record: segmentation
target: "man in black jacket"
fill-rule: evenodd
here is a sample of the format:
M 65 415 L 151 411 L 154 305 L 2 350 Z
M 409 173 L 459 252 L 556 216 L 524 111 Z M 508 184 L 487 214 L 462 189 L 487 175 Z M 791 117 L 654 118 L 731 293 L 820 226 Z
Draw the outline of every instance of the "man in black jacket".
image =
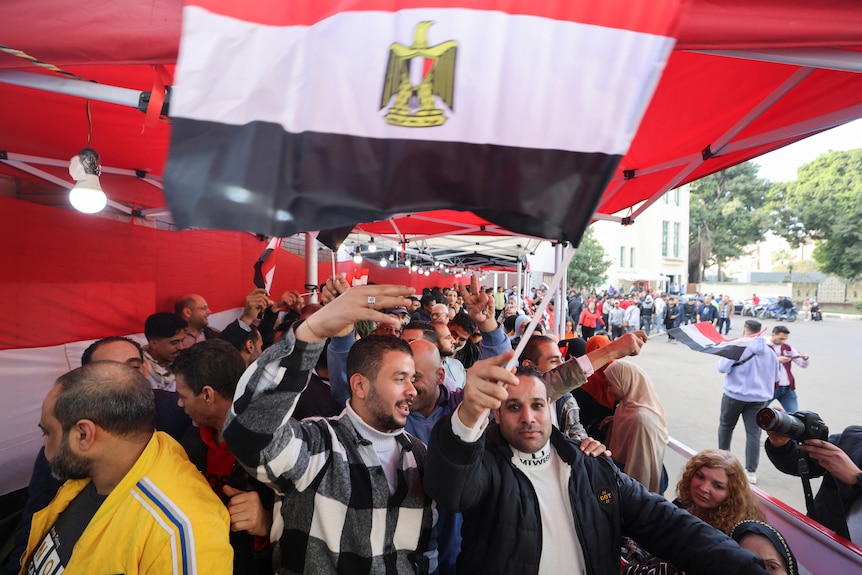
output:
M 544 573 L 581 573 L 597 575 L 620 572 L 620 538 L 627 534 L 651 551 L 691 573 L 738 574 L 766 574 L 762 561 L 724 535 L 661 497 L 647 492 L 641 485 L 618 470 L 608 457 L 588 457 L 596 448 L 592 441 L 574 442 L 551 427 L 548 394 L 542 376 L 535 369 L 523 368 L 515 376 L 501 367 L 512 355 L 508 354 L 477 363 L 469 372 L 463 401 L 451 418 L 442 419 L 431 433 L 424 486 L 441 507 L 464 513 L 462 552 L 458 560 L 458 572 L 503 574 Z M 486 428 L 491 408 L 498 424 Z
M 770 431 L 765 446 L 767 456 L 779 470 L 787 474 L 798 476 L 798 459 L 806 458 L 811 478 L 824 477 L 821 486 L 815 498 L 811 518 L 857 544 L 862 546 L 862 426 L 848 426 L 842 433 L 830 436 L 828 442 L 811 438 L 802 443 Z
M 259 575 L 272 573 L 272 551 L 269 542 L 274 494 L 269 488 L 252 477 L 240 466 L 224 441 L 222 428 L 238 382 L 247 366 L 239 351 L 226 341 L 216 338 L 201 342 L 181 351 L 174 363 L 179 404 L 189 416 L 194 424 L 181 439 L 181 443 L 191 461 L 207 479 L 210 485 L 228 509 L 231 520 L 230 542 L 234 552 L 233 575 Z

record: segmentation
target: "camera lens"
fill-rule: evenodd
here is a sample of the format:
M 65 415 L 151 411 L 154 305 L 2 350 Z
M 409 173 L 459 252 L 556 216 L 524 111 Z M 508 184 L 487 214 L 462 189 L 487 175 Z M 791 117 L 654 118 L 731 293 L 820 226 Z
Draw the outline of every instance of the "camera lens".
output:
M 792 439 L 799 439 L 805 435 L 806 429 L 805 423 L 792 415 L 769 408 L 764 408 L 758 411 L 756 418 L 756 422 L 758 426 L 767 431 L 772 431 Z

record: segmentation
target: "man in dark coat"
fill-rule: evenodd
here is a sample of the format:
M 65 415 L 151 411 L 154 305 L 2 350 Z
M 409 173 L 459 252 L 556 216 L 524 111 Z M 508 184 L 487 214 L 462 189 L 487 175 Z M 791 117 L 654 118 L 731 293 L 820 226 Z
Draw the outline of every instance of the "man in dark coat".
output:
M 572 572 L 596 575 L 620 572 L 620 536 L 629 535 L 653 553 L 690 572 L 722 574 L 766 573 L 762 561 L 722 533 L 649 491 L 617 469 L 607 456 L 589 457 L 604 449 L 592 440 L 572 441 L 552 427 L 547 386 L 535 368 L 522 368 L 514 375 L 501 367 L 512 355 L 508 354 L 477 363 L 470 369 L 462 403 L 450 418 L 443 419 L 435 426 L 429 445 L 424 486 L 440 507 L 464 513 L 462 552 L 458 559 L 458 572 L 504 574 Z M 488 413 L 493 408 L 496 424 L 488 426 Z
M 786 474 L 798 476 L 798 460 L 803 457 L 807 462 L 811 478 L 823 477 L 810 517 L 858 545 L 862 544 L 862 426 L 848 426 L 842 433 L 830 436 L 828 441 L 810 439 L 801 443 L 770 431 L 765 446 L 766 454 L 776 467 Z

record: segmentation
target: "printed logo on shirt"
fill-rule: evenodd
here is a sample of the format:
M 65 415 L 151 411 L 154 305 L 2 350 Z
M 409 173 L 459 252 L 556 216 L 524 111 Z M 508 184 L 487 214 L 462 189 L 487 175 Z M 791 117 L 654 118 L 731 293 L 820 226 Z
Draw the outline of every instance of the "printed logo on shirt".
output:
M 601 489 L 597 495 L 600 502 L 605 505 L 611 505 L 613 502 L 613 495 L 609 490 L 605 489 Z
M 36 549 L 32 558 L 28 565 L 27 575 L 58 575 L 64 572 L 64 566 L 58 553 L 54 538 L 55 536 L 53 527 L 45 536 L 38 548 Z
M 519 460 L 524 467 L 534 467 L 542 465 L 546 463 L 550 460 L 551 452 L 549 448 L 530 454 L 529 458 L 524 457 L 523 455 L 519 457 Z

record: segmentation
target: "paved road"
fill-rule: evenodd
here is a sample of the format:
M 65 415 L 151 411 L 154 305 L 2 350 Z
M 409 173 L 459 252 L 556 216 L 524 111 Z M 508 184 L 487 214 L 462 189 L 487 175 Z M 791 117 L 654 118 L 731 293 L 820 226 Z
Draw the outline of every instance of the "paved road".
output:
M 787 342 L 812 358 L 806 370 L 794 365 L 800 408 L 818 412 L 832 432 L 838 432 L 852 424 L 862 424 L 862 394 L 856 362 L 852 358 L 862 355 L 862 321 L 826 320 L 822 322 L 805 322 L 785 323 L 791 333 Z M 670 435 L 697 451 L 717 447 L 717 433 L 723 378 L 715 369 L 717 357 L 692 351 L 682 344 L 668 342 L 665 335 L 652 337 L 641 355 L 633 360 L 650 374 L 666 410 Z M 758 487 L 804 513 L 805 509 L 800 479 L 777 472 L 762 450 L 758 472 Z M 671 480 L 667 495 L 671 500 L 675 495 L 675 487 L 684 459 L 668 449 L 665 460 Z M 745 435 L 741 419 L 734 433 L 732 451 L 744 462 Z M 735 317 L 730 337 L 741 335 L 742 318 Z M 778 323 L 773 320 L 764 320 L 764 325 L 770 331 Z M 820 479 L 811 481 L 814 492 L 819 488 Z

